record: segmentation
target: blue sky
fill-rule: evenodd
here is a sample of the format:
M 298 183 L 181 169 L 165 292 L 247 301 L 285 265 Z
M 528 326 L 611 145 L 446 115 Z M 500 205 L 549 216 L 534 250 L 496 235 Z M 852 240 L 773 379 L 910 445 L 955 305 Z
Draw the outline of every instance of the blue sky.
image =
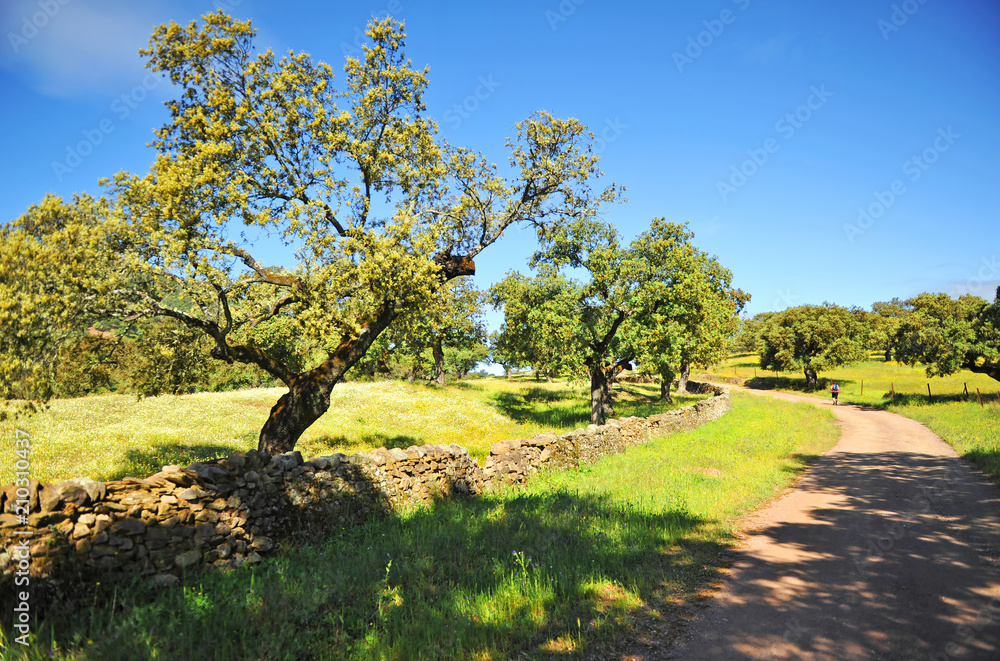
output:
M 151 161 L 151 131 L 167 119 L 162 103 L 172 93 L 168 85 L 148 76 L 138 52 L 157 23 L 188 22 L 219 6 L 255 23 L 260 48 L 303 50 L 341 70 L 345 53 L 372 15 L 392 14 L 407 23 L 409 57 L 430 69 L 427 107 L 450 142 L 478 149 L 493 161 L 505 162 L 504 142 L 516 122 L 538 109 L 583 120 L 597 135 L 607 180 L 626 186 L 629 202 L 609 209 L 609 217 L 627 238 L 643 230 L 654 216 L 689 223 L 697 243 L 734 272 L 736 285 L 751 293 L 750 313 L 824 301 L 867 307 L 873 302 L 927 291 L 972 292 L 991 300 L 1000 277 L 1000 5 L 991 0 L 847 0 L 837 3 L 749 0 L 614 3 L 598 0 L 463 2 L 416 0 L 334 2 L 54 0 L 5 0 L 0 8 L 0 116 L 2 127 L 0 221 L 16 217 L 46 193 L 99 192 L 97 180 L 120 170 L 144 172 Z M 483 288 L 512 268 L 522 268 L 533 247 L 529 231 L 514 231 L 479 257 L 477 284 Z M 275 263 L 284 259 L 279 250 L 264 249 Z

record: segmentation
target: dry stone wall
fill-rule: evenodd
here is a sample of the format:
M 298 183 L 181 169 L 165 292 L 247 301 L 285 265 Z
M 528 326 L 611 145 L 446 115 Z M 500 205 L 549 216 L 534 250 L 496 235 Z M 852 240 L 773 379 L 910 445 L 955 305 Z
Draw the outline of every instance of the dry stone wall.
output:
M 185 573 L 198 569 L 225 568 L 256 562 L 290 536 L 321 534 L 325 530 L 354 525 L 417 503 L 427 503 L 439 497 L 474 496 L 499 486 L 520 483 L 542 468 L 566 468 L 589 462 L 646 441 L 651 435 L 689 429 L 722 416 L 731 408 L 729 392 L 709 385 L 688 384 L 715 395 L 692 406 L 645 418 L 624 418 L 559 435 L 543 433 L 532 438 L 496 443 L 482 468 L 461 445 L 429 445 L 377 450 L 350 456 L 339 454 L 305 461 L 298 451 L 275 456 L 253 450 L 183 467 L 172 465 L 147 478 L 100 482 L 82 477 L 55 484 L 42 484 L 32 479 L 26 488 L 11 485 L 0 490 L 0 587 L 11 583 L 20 572 L 53 586 L 87 580 L 112 580 L 127 575 L 141 575 L 163 585 L 177 583 Z

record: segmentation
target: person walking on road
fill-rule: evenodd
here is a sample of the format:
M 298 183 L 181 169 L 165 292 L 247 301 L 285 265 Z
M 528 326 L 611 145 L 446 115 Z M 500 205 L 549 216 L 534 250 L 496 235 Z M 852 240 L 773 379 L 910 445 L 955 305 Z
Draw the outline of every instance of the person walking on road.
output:
M 832 395 L 833 405 L 838 405 L 839 385 L 834 381 L 831 386 L 831 391 Z

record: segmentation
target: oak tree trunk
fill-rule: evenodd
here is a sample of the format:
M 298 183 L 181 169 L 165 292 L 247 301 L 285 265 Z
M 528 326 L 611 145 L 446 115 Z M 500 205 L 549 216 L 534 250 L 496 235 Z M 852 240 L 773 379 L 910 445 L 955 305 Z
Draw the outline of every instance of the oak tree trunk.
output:
M 687 362 L 682 362 L 680 367 L 679 382 L 676 392 L 679 395 L 687 395 L 687 385 L 690 375 L 690 364 Z
M 442 343 L 440 339 L 435 339 L 432 347 L 432 351 L 435 367 L 435 377 L 434 382 L 440 386 L 445 386 L 445 376 L 444 355 Z
M 811 367 L 804 367 L 804 374 L 806 378 L 806 384 L 808 389 L 813 390 L 817 389 L 818 383 L 817 374 L 815 370 Z
M 258 450 L 274 455 L 292 451 L 302 433 L 329 409 L 331 392 L 347 371 L 363 357 L 379 334 L 398 316 L 394 303 L 386 302 L 375 311 L 374 318 L 365 324 L 356 336 L 345 337 L 339 345 L 322 364 L 308 371 L 286 378 L 289 389 L 272 408 L 269 417 L 263 426 L 259 435 Z
M 606 370 L 600 365 L 596 365 L 590 369 L 591 385 L 591 423 L 597 425 L 604 425 L 608 417 L 613 417 L 615 413 L 612 404 L 611 384 Z
M 667 403 L 672 403 L 672 398 L 670 392 L 674 375 L 672 371 L 668 369 L 660 370 L 661 385 L 660 383 L 660 401 Z

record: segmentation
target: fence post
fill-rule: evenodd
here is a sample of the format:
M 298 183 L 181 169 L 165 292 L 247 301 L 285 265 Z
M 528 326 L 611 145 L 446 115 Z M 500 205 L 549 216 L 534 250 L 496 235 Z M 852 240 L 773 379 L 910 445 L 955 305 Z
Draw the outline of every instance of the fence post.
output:
M 984 407 L 980 390 L 977 386 L 977 397 L 981 407 Z
M 864 389 L 864 382 L 862 378 L 861 383 L 861 393 L 859 394 L 863 395 Z
M 894 398 L 895 396 L 894 383 L 891 382 L 891 398 L 895 399 Z
M 969 392 L 967 387 L 967 383 L 964 383 L 964 394 L 966 398 L 966 401 L 970 400 L 969 399 Z
M 927 383 L 928 397 L 929 403 L 932 403 L 932 398 L 930 385 L 931 384 Z

